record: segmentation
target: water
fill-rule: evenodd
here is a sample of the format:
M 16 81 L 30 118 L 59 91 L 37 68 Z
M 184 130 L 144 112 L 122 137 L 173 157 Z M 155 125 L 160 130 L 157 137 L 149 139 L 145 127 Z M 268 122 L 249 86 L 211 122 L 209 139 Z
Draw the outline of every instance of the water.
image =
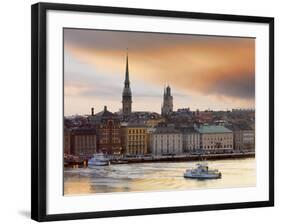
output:
M 65 168 L 64 173 L 64 194 L 67 195 L 121 192 L 133 192 L 152 191 L 175 190 L 197 189 L 218 188 L 248 187 L 256 185 L 256 176 L 255 161 L 254 157 L 249 159 L 238 159 L 224 160 L 208 161 L 208 164 L 211 169 L 218 169 L 222 174 L 222 179 L 206 180 L 200 180 L 183 178 L 184 171 L 188 168 L 193 168 L 197 162 L 178 162 L 148 163 L 126 164 L 113 165 L 101 167 L 87 168 Z

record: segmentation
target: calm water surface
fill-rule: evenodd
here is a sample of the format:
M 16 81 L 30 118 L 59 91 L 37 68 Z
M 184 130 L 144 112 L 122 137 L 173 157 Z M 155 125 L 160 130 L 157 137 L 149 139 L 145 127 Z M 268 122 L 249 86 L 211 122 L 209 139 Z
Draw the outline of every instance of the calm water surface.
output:
M 84 194 L 98 193 L 121 192 L 158 191 L 156 190 L 197 189 L 216 188 L 239 187 L 246 187 L 255 186 L 256 182 L 255 158 L 249 159 L 222 160 L 212 161 L 208 161 L 208 164 L 211 169 L 218 169 L 222 174 L 222 178 L 213 180 L 204 180 L 186 179 L 182 177 L 185 169 L 194 167 L 197 162 L 182 162 L 148 163 L 126 164 L 113 165 L 101 167 L 89 168 L 65 168 L 64 173 L 64 191 L 65 195 Z

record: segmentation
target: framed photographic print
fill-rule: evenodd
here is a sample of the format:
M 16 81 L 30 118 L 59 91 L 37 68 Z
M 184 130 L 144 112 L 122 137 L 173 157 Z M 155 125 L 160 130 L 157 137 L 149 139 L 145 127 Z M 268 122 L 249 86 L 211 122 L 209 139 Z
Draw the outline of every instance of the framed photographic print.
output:
M 32 6 L 32 213 L 32 219 L 43 221 L 121 216 L 274 206 L 274 18 L 143 9 L 45 3 L 39 3 Z

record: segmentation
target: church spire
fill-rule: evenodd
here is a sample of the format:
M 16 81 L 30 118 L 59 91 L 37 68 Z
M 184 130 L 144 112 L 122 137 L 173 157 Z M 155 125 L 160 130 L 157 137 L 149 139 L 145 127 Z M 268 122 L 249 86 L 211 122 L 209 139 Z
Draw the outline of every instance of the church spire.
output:
M 124 85 L 122 97 L 122 101 L 123 115 L 126 116 L 130 115 L 130 114 L 132 110 L 132 95 L 130 87 L 129 74 L 128 56 L 128 50 L 127 48 L 126 63 L 125 80 Z
M 126 62 L 126 66 L 125 81 L 125 87 L 129 87 L 130 83 L 129 78 L 129 73 L 128 58 L 128 50 L 127 48 Z

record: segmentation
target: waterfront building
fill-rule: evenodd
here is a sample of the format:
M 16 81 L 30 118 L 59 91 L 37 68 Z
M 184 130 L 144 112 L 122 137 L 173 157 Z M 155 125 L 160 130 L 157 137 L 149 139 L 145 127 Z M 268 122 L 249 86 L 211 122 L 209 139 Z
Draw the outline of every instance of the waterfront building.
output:
M 152 153 L 152 148 L 153 142 L 152 135 L 156 130 L 156 128 L 152 127 L 148 127 L 147 130 L 147 153 L 150 154 Z
M 233 132 L 234 144 L 234 149 L 237 150 L 241 151 L 242 150 L 254 150 L 255 148 L 255 130 L 254 130 L 248 125 L 244 123 L 242 124 L 233 124 L 229 126 L 229 130 L 230 128 Z
M 71 145 L 71 133 L 69 129 L 65 127 L 64 128 L 64 154 L 70 154 L 71 150 L 70 151 Z
M 97 128 L 97 151 L 100 152 L 107 154 L 121 154 L 122 152 L 121 139 L 121 131 L 120 118 L 115 114 L 107 110 L 107 107 L 105 106 L 103 111 L 100 112 L 94 116 L 93 121 Z
M 193 127 L 181 127 L 179 130 L 181 131 L 183 140 L 183 152 L 189 152 L 200 149 L 200 133 Z
M 123 116 L 126 117 L 130 115 L 132 111 L 132 94 L 130 86 L 129 75 L 128 57 L 128 55 L 127 54 L 126 61 L 126 67 L 125 78 L 123 91 L 122 96 L 122 108 Z
M 121 139 L 122 143 L 123 153 L 129 155 L 134 155 L 147 154 L 147 127 L 143 124 L 131 123 L 129 123 L 124 126 L 121 127 L 122 136 Z
M 96 131 L 94 128 L 90 127 L 76 127 L 78 128 L 73 128 L 70 132 L 66 132 L 66 134 L 67 138 L 66 138 L 64 143 L 66 148 L 64 149 L 67 149 L 69 143 L 69 154 L 79 156 L 83 156 L 87 157 L 92 156 L 92 154 L 96 153 L 97 146 L 96 143 Z
M 165 117 L 165 116 L 169 116 L 173 111 L 173 96 L 171 94 L 171 89 L 169 85 L 165 88 L 164 89 L 163 102 L 161 110 L 161 115 Z
M 232 150 L 233 148 L 233 132 L 227 128 L 223 126 L 203 125 L 201 127 L 197 128 L 197 129 L 200 134 L 200 148 L 207 151 L 220 150 Z
M 181 132 L 173 127 L 168 127 L 170 126 L 162 127 L 157 127 L 155 131 L 151 134 L 151 143 L 152 141 L 151 150 L 152 154 L 156 155 L 175 154 L 182 154 L 183 152 L 183 141 Z

